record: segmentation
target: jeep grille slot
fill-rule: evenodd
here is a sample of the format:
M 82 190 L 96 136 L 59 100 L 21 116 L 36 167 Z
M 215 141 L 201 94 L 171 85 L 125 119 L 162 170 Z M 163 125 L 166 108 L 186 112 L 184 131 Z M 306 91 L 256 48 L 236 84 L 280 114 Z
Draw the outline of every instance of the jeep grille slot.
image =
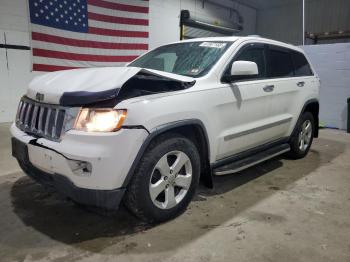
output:
M 66 109 L 61 106 L 41 103 L 31 100 L 25 97 L 23 97 L 20 102 L 18 108 L 16 116 L 16 126 L 23 131 L 27 133 L 31 134 L 35 136 L 42 137 L 55 141 L 59 141 L 64 127 L 64 124 Z

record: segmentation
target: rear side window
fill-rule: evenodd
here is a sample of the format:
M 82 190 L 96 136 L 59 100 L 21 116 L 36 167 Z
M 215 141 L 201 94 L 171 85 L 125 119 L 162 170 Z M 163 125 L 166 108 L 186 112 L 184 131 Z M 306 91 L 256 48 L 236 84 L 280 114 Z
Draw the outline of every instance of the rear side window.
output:
M 313 75 L 313 73 L 309 64 L 307 60 L 303 54 L 299 52 L 294 51 L 293 50 L 292 55 L 295 71 L 295 76 L 308 76 Z
M 290 77 L 294 76 L 294 69 L 293 62 L 291 56 L 291 55 L 288 49 L 281 48 L 269 47 L 268 54 L 268 77 L 271 78 Z

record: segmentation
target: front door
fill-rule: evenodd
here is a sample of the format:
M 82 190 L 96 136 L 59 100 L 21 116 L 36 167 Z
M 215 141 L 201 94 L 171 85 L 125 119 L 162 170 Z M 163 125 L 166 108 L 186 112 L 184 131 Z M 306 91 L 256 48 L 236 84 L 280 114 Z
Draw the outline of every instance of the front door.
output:
M 217 160 L 221 159 L 265 143 L 271 139 L 269 131 L 269 127 L 273 121 L 269 114 L 269 104 L 271 93 L 270 81 L 266 77 L 266 65 L 265 44 L 255 43 L 245 44 L 238 52 L 228 66 L 224 76 L 229 74 L 232 63 L 239 60 L 255 62 L 258 66 L 259 74 L 248 78 L 241 79 L 237 79 L 232 82 L 222 84 L 225 88 L 225 103 L 220 111 L 221 132 L 218 138 L 218 155 Z

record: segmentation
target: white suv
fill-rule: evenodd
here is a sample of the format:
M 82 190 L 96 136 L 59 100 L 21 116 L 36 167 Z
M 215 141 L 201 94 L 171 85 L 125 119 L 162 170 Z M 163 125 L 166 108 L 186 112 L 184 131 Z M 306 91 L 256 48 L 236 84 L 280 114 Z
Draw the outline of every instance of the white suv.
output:
M 208 186 L 212 187 L 212 175 L 223 175 L 233 173 L 286 152 L 293 158 L 303 158 L 310 148 L 313 138 L 318 136 L 319 80 L 301 49 L 284 43 L 258 37 L 223 37 L 199 39 L 179 42 L 159 47 L 140 57 L 125 67 L 80 69 L 49 73 L 36 78 L 30 83 L 27 93 L 20 101 L 16 121 L 11 127 L 13 152 L 24 172 L 40 183 L 54 187 L 59 192 L 77 202 L 107 209 L 117 209 L 122 199 L 130 212 L 147 221 L 165 221 L 183 212 L 193 197 L 200 179 Z

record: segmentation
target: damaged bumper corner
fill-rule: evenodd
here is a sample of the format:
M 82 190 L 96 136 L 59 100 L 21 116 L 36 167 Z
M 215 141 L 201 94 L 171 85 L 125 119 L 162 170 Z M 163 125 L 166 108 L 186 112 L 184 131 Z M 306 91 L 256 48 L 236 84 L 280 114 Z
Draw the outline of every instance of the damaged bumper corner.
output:
M 35 180 L 42 184 L 53 187 L 60 193 L 81 204 L 109 209 L 117 209 L 125 190 L 123 184 L 129 171 L 133 161 L 137 154 L 148 132 L 143 129 L 123 129 L 117 132 L 109 134 L 87 134 L 75 131 L 71 131 L 65 134 L 63 139 L 59 142 L 52 141 L 42 138 L 36 138 L 27 134 L 19 129 L 13 124 L 11 128 L 13 156 L 17 159 L 24 172 Z
M 19 164 L 26 174 L 39 183 L 43 185 L 55 188 L 56 191 L 69 198 L 79 203 L 90 206 L 93 206 L 110 210 L 117 210 L 125 192 L 125 188 L 121 188 L 112 190 L 100 190 L 80 188 L 76 186 L 65 176 L 58 174 L 51 174 L 43 171 L 37 168 L 30 163 L 28 153 L 28 148 L 26 144 L 12 137 L 12 155 L 18 160 Z

